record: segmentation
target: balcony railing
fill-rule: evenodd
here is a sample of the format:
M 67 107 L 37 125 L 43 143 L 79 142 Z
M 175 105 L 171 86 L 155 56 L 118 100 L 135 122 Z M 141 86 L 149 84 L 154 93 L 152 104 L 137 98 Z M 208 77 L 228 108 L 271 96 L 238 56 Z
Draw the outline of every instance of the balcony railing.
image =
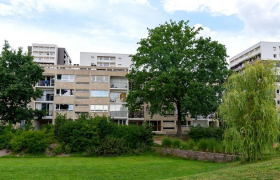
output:
M 129 114 L 129 118 L 144 118 L 144 110 L 142 110 L 140 111 L 134 112 L 130 111 Z
M 54 94 L 49 94 L 45 95 L 41 97 L 36 99 L 36 101 L 53 101 L 54 97 Z
M 122 117 L 127 118 L 127 111 L 110 111 L 110 116 L 113 117 Z
M 110 87 L 111 89 L 118 88 L 127 89 L 128 87 L 128 83 L 110 83 Z
M 54 79 L 50 80 L 51 81 L 47 80 L 39 80 L 39 82 L 37 82 L 35 86 L 43 86 L 50 87 L 54 87 L 55 83 Z

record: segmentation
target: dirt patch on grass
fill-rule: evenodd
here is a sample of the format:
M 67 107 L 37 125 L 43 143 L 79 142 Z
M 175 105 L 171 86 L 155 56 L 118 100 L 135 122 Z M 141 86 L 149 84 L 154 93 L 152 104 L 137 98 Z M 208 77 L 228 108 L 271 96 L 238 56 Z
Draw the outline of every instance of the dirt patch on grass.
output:
M 12 151 L 4 149 L 2 150 L 0 150 L 0 157 L 10 155 L 12 154 Z

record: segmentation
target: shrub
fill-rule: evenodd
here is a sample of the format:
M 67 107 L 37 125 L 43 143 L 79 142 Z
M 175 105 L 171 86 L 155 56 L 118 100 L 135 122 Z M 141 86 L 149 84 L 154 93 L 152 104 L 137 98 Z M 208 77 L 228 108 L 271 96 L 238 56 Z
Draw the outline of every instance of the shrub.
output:
M 171 147 L 172 143 L 171 139 L 167 138 L 164 138 L 162 141 L 162 146 L 165 147 Z
M 12 148 L 10 146 L 10 141 L 12 140 L 13 136 L 19 132 L 18 130 L 14 129 L 12 129 L 14 128 L 10 125 L 6 126 L 0 126 L 0 150 L 4 149 L 8 149 Z
M 44 152 L 47 147 L 51 142 L 52 141 L 52 137 L 48 136 L 45 131 L 40 130 L 42 131 L 37 130 L 39 131 L 23 131 L 22 133 L 15 135 L 14 136 L 12 140 L 10 142 L 11 147 L 13 151 L 18 152 L 24 149 L 25 148 L 27 148 L 27 152 L 31 153 L 32 154 L 36 154 Z
M 198 146 L 198 150 L 205 151 L 207 150 L 207 140 L 205 139 L 200 139 L 197 144 Z
M 214 148 L 214 151 L 217 153 L 223 153 L 224 151 L 224 147 L 222 143 L 218 143 Z
M 189 149 L 188 143 L 184 142 L 182 142 L 181 147 L 182 149 L 187 150 Z
M 206 139 L 207 146 L 207 150 L 211 152 L 214 152 L 216 146 L 219 144 L 218 141 L 217 141 L 214 139 Z
M 181 148 L 182 141 L 178 139 L 176 139 L 172 141 L 172 148 Z
M 194 148 L 196 144 L 194 140 L 192 139 L 188 139 L 187 143 L 188 147 L 190 150 L 194 150 Z
M 127 153 L 128 148 L 125 145 L 126 143 L 124 139 L 116 138 L 108 136 L 103 139 L 101 144 L 100 145 L 97 149 L 97 153 L 98 155 L 109 156 L 116 156 L 121 155 Z
M 69 145 L 66 145 L 65 148 L 65 152 L 66 154 L 70 154 L 71 153 L 71 149 Z
M 58 144 L 54 149 L 54 153 L 57 155 L 62 153 L 63 152 L 62 145 Z
M 14 136 L 12 140 L 10 142 L 11 147 L 14 152 L 17 152 L 21 151 L 24 147 L 26 147 L 24 139 L 25 138 L 21 135 L 17 135 L 19 136 Z
M 51 142 L 51 141 L 45 131 L 24 131 L 22 134 L 26 147 L 27 149 L 28 147 L 28 152 L 32 154 L 36 154 L 44 152 L 47 147 Z
M 204 127 L 200 126 L 202 125 L 199 125 L 195 126 L 191 126 L 190 129 L 187 134 L 187 138 L 190 138 L 195 140 L 196 141 L 200 140 L 201 139 L 209 138 L 213 138 L 217 140 L 222 140 L 223 135 L 224 131 L 222 128 Z

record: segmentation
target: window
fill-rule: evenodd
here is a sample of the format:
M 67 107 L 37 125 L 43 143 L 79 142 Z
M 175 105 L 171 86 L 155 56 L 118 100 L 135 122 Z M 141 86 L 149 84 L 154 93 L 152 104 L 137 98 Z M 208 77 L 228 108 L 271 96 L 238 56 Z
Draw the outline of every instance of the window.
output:
M 108 112 L 108 105 L 91 105 L 90 107 L 90 111 L 99 112 Z
M 276 51 L 276 47 L 273 47 L 273 51 Z
M 163 127 L 163 129 L 167 130 L 171 130 L 172 129 L 173 131 L 174 127 Z
M 277 58 L 277 54 L 273 54 L 273 57 L 276 58 Z
M 280 105 L 280 100 L 277 100 L 277 104 Z
M 59 96 L 73 96 L 74 94 L 74 89 L 57 89 L 56 91 L 56 95 Z
M 93 82 L 97 82 L 108 83 L 109 78 L 107 77 L 109 76 L 91 76 L 91 81 Z
M 94 58 L 94 56 L 91 56 L 91 58 Z
M 190 127 L 191 125 L 191 121 L 181 121 L 181 125 L 183 126 Z M 178 125 L 178 121 L 176 121 L 176 125 Z
M 110 107 L 110 111 L 126 111 L 124 112 L 128 111 L 128 108 L 124 105 L 114 104 L 111 104 Z
M 146 114 L 150 114 L 150 108 L 148 107 L 146 107 Z
M 57 77 L 57 81 L 72 81 L 73 83 L 74 79 L 74 75 L 68 75 L 58 74 Z
M 56 104 L 56 110 L 59 111 L 73 111 L 73 105 L 71 104 Z
M 277 89 L 277 94 L 280 94 L 280 89 Z
M 108 91 L 104 90 L 91 90 L 91 97 L 108 97 Z
M 87 89 L 76 89 L 76 92 L 89 92 L 89 90 Z

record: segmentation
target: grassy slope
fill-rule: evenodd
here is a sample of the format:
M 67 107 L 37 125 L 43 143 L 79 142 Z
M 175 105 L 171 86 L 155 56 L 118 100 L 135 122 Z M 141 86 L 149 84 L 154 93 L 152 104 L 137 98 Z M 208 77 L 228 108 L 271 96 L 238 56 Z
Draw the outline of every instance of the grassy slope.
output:
M 188 176 L 181 178 L 173 178 L 176 179 L 191 179 L 208 180 L 221 179 L 225 180 L 238 179 L 247 179 L 280 179 L 280 159 L 279 154 L 277 158 L 277 156 L 272 157 L 272 159 L 254 163 L 248 164 L 233 163 L 231 166 L 220 168 L 222 169 L 215 170 L 211 172 L 207 172 L 194 175 Z
M 222 164 L 207 162 L 190 161 L 177 158 L 162 157 L 156 156 L 149 155 L 145 156 L 115 157 L 105 157 L 85 158 L 81 157 L 41 158 L 0 158 L 0 179 L 37 179 L 35 180 L 44 179 L 131 179 L 168 179 L 176 177 L 181 177 L 195 174 L 197 173 L 213 171 L 228 165 L 229 164 Z

